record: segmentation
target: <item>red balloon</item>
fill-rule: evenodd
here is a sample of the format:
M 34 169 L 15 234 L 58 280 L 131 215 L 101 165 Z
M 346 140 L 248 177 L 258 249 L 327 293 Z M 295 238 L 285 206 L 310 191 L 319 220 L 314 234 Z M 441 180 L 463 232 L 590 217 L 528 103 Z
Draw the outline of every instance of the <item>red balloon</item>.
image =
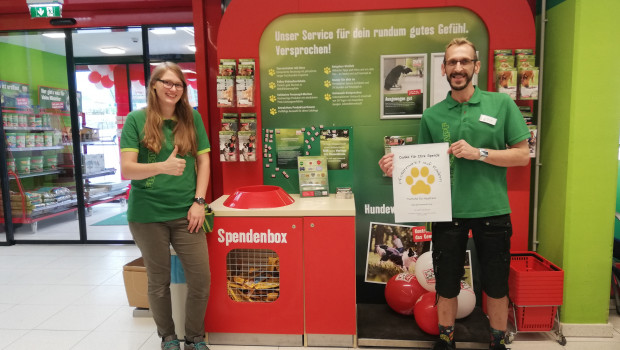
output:
M 143 79 L 143 68 L 140 66 L 134 65 L 130 65 L 130 71 L 129 69 L 130 76 L 130 80 L 135 81 L 139 81 L 142 77 Z
M 101 77 L 100 73 L 99 73 L 95 71 L 91 71 L 93 72 L 89 73 L 88 78 L 91 83 L 96 84 L 100 82 L 101 81 Z
M 419 298 L 414 307 L 414 316 L 417 323 L 421 330 L 429 334 L 434 335 L 439 335 L 437 308 L 435 304 L 436 292 L 429 292 L 424 294 Z
M 419 283 L 415 275 L 407 273 L 401 273 L 394 276 L 387 282 L 385 290 L 385 297 L 388 304 L 394 311 L 404 315 L 409 315 L 413 314 L 413 310 L 416 302 L 422 295 L 427 292 Z
M 114 82 L 106 75 L 101 78 L 101 83 L 104 88 L 110 88 L 114 86 Z

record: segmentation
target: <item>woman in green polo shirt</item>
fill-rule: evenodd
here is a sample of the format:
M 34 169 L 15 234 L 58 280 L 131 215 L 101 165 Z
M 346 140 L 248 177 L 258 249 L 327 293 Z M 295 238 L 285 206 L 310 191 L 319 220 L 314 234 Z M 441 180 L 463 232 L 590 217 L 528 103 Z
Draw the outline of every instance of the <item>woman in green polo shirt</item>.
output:
M 132 235 L 143 256 L 147 271 L 149 304 L 162 342 L 161 348 L 168 350 L 180 349 L 171 312 L 170 284 L 171 280 L 170 249 L 171 244 L 182 264 L 188 287 L 185 321 L 185 349 L 208 349 L 204 339 L 204 321 L 210 285 L 210 272 L 206 237 L 203 229 L 205 198 L 210 174 L 209 150 L 210 146 L 201 117 L 189 104 L 186 80 L 179 65 L 165 61 L 153 70 L 147 89 L 147 108 L 129 113 L 126 119 L 121 138 L 121 170 L 124 177 L 132 180 L 127 215 Z

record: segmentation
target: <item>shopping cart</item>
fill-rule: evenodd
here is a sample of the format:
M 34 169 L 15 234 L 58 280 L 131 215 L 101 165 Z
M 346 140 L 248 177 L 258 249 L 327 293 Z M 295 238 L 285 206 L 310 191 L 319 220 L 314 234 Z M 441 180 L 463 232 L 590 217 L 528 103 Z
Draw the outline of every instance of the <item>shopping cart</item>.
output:
M 563 281 L 564 273 L 562 269 L 547 260 L 535 252 L 517 252 L 512 254 L 511 259 L 509 282 L 510 311 L 509 318 L 514 329 L 510 329 L 506 334 L 506 343 L 511 343 L 518 332 L 553 332 L 559 344 L 563 346 L 567 343 L 562 331 L 559 319 L 559 308 L 563 302 Z

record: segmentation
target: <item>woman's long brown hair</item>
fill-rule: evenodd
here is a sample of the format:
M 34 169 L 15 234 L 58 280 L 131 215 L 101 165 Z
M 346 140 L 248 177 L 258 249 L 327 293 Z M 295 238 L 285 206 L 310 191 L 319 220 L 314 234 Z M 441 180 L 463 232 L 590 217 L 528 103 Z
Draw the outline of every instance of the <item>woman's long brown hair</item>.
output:
M 160 78 L 168 71 L 173 72 L 182 82 L 184 87 L 181 99 L 176 104 L 174 113 L 177 118 L 177 123 L 173 131 L 174 135 L 174 142 L 178 147 L 178 154 L 184 156 L 188 153 L 195 157 L 197 153 L 197 148 L 196 135 L 192 108 L 189 102 L 187 92 L 187 83 L 181 69 L 176 63 L 170 62 L 163 62 L 157 66 L 152 72 L 148 86 L 147 104 L 146 111 L 146 120 L 144 128 L 144 137 L 142 141 L 145 146 L 150 150 L 156 153 L 160 152 L 164 137 L 162 129 L 163 122 L 163 118 L 157 94 L 155 91 L 155 85 Z

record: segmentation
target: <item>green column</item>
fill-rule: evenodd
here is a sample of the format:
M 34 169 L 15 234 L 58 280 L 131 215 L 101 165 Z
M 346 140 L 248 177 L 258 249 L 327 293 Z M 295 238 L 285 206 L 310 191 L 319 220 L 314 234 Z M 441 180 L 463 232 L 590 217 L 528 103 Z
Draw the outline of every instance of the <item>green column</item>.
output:
M 610 276 L 618 168 L 618 143 L 620 127 L 620 75 L 617 71 L 620 50 L 617 15 L 620 11 L 620 0 L 566 0 L 547 10 L 547 34 L 545 40 L 544 87 L 542 107 L 541 157 L 538 229 L 539 253 L 561 266 L 565 270 L 564 301 L 561 317 L 563 323 L 607 324 L 609 310 Z

